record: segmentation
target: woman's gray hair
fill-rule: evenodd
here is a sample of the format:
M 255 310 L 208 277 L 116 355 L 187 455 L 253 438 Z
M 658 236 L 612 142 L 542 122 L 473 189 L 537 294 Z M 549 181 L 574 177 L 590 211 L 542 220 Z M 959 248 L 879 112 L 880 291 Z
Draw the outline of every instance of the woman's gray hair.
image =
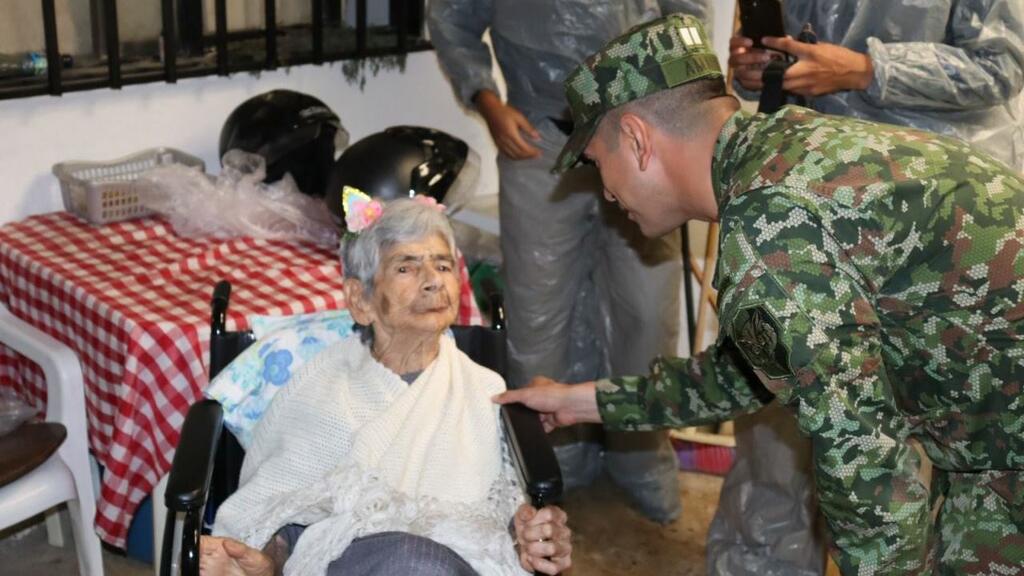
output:
M 344 278 L 356 278 L 361 282 L 365 297 L 373 296 L 374 278 L 379 268 L 381 255 L 392 246 L 400 243 L 423 240 L 437 233 L 448 245 L 453 258 L 457 257 L 453 230 L 446 216 L 435 206 L 431 206 L 412 200 L 403 198 L 387 202 L 380 217 L 372 225 L 355 235 L 346 235 L 341 244 L 340 252 Z

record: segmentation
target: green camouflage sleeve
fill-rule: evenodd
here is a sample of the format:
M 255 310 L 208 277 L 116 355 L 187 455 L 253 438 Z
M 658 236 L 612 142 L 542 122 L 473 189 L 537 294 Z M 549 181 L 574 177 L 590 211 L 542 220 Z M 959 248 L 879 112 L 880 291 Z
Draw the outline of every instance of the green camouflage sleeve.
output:
M 749 193 L 723 217 L 720 300 L 722 325 L 747 360 L 780 401 L 796 409 L 799 427 L 812 441 L 816 483 L 820 504 L 839 552 L 838 561 L 843 573 L 870 576 L 911 573 L 922 568 L 929 539 L 928 493 L 917 476 L 918 454 L 907 444 L 908 426 L 896 407 L 881 354 L 880 325 L 863 271 L 852 265 L 842 245 L 809 210 L 793 202 L 787 194 L 767 189 Z M 862 233 L 872 234 L 873 222 L 856 222 Z
M 657 358 L 652 361 L 650 375 L 622 377 L 598 382 L 596 396 L 603 423 L 606 428 L 626 430 L 645 430 L 696 425 L 727 420 L 739 414 L 753 411 L 761 407 L 768 398 L 749 382 L 737 364 L 734 352 L 725 347 L 712 346 L 694 358 Z

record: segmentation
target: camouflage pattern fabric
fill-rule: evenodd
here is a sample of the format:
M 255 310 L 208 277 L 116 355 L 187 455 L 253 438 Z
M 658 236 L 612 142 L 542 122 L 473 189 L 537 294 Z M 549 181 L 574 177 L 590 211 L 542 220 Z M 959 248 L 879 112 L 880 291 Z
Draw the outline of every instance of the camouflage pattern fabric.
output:
M 673 14 L 638 26 L 606 44 L 604 48 L 587 59 L 566 78 L 565 90 L 573 118 L 574 130 L 556 161 L 554 172 L 562 172 L 575 165 L 593 134 L 600 120 L 608 110 L 659 91 L 704 78 L 722 78 L 722 73 L 709 39 L 699 19 L 691 15 Z
M 683 426 L 724 419 L 762 405 L 739 367 L 748 363 L 760 381 L 795 411 L 800 429 L 812 440 L 818 496 L 837 547 L 837 559 L 843 573 L 863 576 L 938 572 L 944 574 L 1024 574 L 1024 393 L 1024 179 L 1001 163 L 957 141 L 916 130 L 823 115 L 788 106 L 772 116 L 735 113 L 719 135 L 712 167 L 721 220 L 720 257 L 716 273 L 721 328 L 718 343 L 694 359 L 656 358 L 650 375 L 599 382 L 597 399 L 606 427 L 628 429 Z M 938 528 L 932 525 L 930 493 L 917 477 L 919 458 L 907 441 L 916 437 L 940 473 L 931 500 L 943 496 Z
M 941 558 L 936 572 L 944 576 L 980 576 L 1021 574 L 1024 569 L 1024 548 L 1021 544 L 1021 534 L 1024 529 L 1024 472 L 985 471 L 973 473 L 949 473 L 948 488 L 942 495 L 945 499 L 937 545 Z

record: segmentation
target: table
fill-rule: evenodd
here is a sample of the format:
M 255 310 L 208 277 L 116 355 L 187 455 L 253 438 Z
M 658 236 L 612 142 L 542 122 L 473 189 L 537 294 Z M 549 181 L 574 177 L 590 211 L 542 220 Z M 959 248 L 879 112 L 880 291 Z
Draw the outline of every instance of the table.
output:
M 184 416 L 206 385 L 211 287 L 220 279 L 231 280 L 233 287 L 228 329 L 245 329 L 250 314 L 288 315 L 345 307 L 336 250 L 309 245 L 245 238 L 226 240 L 180 238 L 162 218 L 147 218 L 94 227 L 65 212 L 37 215 L 0 227 L 0 302 L 14 314 L 73 348 L 81 360 L 84 376 L 90 449 L 104 471 L 95 529 L 103 541 L 124 549 L 129 525 L 137 507 L 169 469 Z M 0 387 L 8 387 L 41 409 L 45 408 L 45 384 L 36 366 L 0 344 Z M 479 324 L 481 320 L 463 263 L 459 324 Z

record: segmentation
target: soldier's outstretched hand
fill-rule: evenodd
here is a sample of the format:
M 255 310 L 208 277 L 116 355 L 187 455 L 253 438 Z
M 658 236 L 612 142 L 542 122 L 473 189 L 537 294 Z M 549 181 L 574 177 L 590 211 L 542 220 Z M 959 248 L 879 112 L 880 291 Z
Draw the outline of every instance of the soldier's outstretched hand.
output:
M 505 404 L 519 402 L 540 413 L 543 426 L 547 432 L 559 427 L 585 422 L 600 423 L 600 417 L 597 407 L 594 382 L 589 382 L 571 385 L 558 382 L 546 377 L 539 376 L 532 379 L 527 387 L 508 391 L 495 396 L 493 400 L 499 404 Z

